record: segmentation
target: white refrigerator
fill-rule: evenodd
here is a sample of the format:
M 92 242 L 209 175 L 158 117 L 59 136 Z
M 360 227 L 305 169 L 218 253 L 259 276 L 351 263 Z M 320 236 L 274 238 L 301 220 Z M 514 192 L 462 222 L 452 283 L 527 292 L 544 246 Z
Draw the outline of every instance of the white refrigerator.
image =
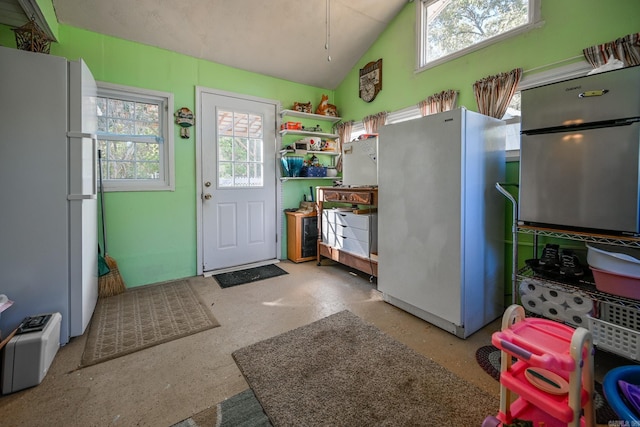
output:
M 504 225 L 504 201 L 494 184 L 504 180 L 505 162 L 505 133 L 504 122 L 461 108 L 413 120 L 384 126 L 379 131 L 378 169 L 379 173 L 378 240 L 379 266 L 378 288 L 383 294 L 384 300 L 461 338 L 465 338 L 503 314 L 504 307 L 503 279 Z
M 98 297 L 97 270 L 96 129 L 96 83 L 84 61 L 70 61 L 60 57 L 0 47 L 0 294 L 5 294 L 15 303 L 0 316 L 0 329 L 4 337 L 27 316 L 55 312 L 62 314 L 60 344 L 66 344 L 70 337 L 82 335 L 93 313 Z

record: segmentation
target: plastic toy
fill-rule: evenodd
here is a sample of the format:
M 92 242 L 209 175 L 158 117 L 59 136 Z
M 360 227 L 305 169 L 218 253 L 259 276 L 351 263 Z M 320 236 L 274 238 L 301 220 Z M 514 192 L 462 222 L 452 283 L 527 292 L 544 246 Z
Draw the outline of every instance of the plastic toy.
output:
M 595 427 L 595 409 L 593 404 L 594 380 L 593 344 L 590 331 L 581 327 L 575 329 L 551 320 L 538 318 L 525 318 L 525 312 L 522 306 L 515 304 L 507 308 L 503 316 L 502 329 L 492 335 L 492 343 L 501 350 L 500 401 L 500 408 L 497 416 L 489 416 L 484 420 L 482 427 L 505 427 L 516 422 L 530 421 L 534 427 L 542 426 L 547 427 Z

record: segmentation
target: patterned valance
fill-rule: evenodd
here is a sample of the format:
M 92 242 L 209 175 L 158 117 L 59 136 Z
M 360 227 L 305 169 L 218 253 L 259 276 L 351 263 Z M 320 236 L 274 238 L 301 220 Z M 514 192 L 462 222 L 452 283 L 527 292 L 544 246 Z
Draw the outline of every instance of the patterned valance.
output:
M 457 103 L 458 92 L 454 90 L 446 90 L 432 95 L 417 104 L 419 108 L 422 116 L 437 113 L 454 109 Z
M 640 65 L 640 33 L 634 33 L 603 44 L 593 46 L 583 49 L 583 53 L 587 61 L 591 64 L 593 68 L 597 68 L 607 63 L 611 57 L 622 61 L 625 67 Z
M 473 87 L 476 100 L 478 107 L 480 113 L 489 116 L 500 119 L 504 116 L 522 76 L 522 68 L 518 68 L 508 72 L 486 77 L 474 83 Z

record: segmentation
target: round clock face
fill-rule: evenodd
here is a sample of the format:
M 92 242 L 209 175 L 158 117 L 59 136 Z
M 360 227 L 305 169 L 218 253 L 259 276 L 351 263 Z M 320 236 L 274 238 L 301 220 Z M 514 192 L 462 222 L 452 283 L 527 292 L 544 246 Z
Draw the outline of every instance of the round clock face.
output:
M 366 102 L 372 102 L 380 91 L 382 87 L 382 58 L 376 62 L 367 63 L 364 68 L 360 69 L 359 78 L 359 95 L 362 100 Z
M 375 87 L 373 82 L 369 82 L 365 84 L 364 84 L 361 91 L 361 97 L 364 101 L 369 102 L 371 102 L 374 98 L 376 94 L 375 91 Z

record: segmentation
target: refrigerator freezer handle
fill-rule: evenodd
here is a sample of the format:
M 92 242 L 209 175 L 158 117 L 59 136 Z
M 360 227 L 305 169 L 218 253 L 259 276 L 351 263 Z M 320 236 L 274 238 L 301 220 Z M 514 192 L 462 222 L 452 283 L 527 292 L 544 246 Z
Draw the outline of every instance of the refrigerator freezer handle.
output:
M 86 138 L 97 139 L 97 135 L 93 133 L 89 133 L 79 132 L 69 131 L 71 132 L 67 132 L 67 137 L 72 138 Z
M 74 131 L 70 131 L 66 133 L 68 138 L 90 138 L 92 141 L 92 169 L 93 183 L 92 194 L 69 194 L 67 197 L 68 200 L 72 200 L 95 199 L 97 196 L 97 177 L 96 173 L 97 149 L 97 143 L 98 139 L 97 134 L 93 133 L 79 132 Z
M 94 194 L 97 198 L 97 173 L 96 169 L 97 161 L 97 145 L 98 141 L 96 133 L 91 135 L 92 143 L 92 153 L 93 159 L 92 163 L 93 171 L 92 177 L 93 175 L 93 196 Z

